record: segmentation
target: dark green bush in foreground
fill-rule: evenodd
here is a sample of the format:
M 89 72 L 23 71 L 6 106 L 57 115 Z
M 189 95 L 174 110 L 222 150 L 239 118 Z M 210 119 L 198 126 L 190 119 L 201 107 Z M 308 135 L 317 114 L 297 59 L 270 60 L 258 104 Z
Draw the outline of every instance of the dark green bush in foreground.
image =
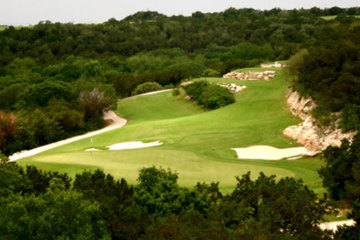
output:
M 206 81 L 197 81 L 185 87 L 186 94 L 190 96 L 193 99 L 198 102 L 198 104 L 202 105 L 206 108 L 211 109 L 216 109 L 230 104 L 235 102 L 235 99 L 232 93 L 227 89 L 217 85 L 211 84 Z
M 147 82 L 142 84 L 141 84 L 137 86 L 133 92 L 133 95 L 136 95 L 153 91 L 161 90 L 164 88 L 161 85 L 155 82 Z
M 132 187 L 123 179 L 117 180 L 99 170 L 77 174 L 71 187 L 66 174 L 44 172 L 33 167 L 21 168 L 14 164 L 2 164 L 0 168 L 0 239 L 147 239 L 294 239 L 328 239 L 328 234 L 321 231 L 317 226 L 325 211 L 324 201 L 318 201 L 315 194 L 300 181 L 289 177 L 275 181 L 275 176 L 266 177 L 263 173 L 255 180 L 251 180 L 249 173 L 237 178 L 237 184 L 232 193 L 224 195 L 219 191 L 219 183 L 199 183 L 193 188 L 185 188 L 178 185 L 178 174 L 168 170 L 154 167 L 140 169 L 138 185 Z

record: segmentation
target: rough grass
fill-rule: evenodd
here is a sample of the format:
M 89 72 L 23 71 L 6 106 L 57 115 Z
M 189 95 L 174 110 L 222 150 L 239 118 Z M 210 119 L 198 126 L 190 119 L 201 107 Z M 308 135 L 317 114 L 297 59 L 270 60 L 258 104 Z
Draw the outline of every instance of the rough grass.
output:
M 219 181 L 221 189 L 226 192 L 232 190 L 236 183 L 235 177 L 251 171 L 254 178 L 262 171 L 268 175 L 275 174 L 279 177 L 289 176 L 303 179 L 307 185 L 318 193 L 323 192 L 317 170 L 323 164 L 319 158 L 314 158 L 286 161 L 239 160 L 230 148 L 235 147 L 243 147 L 260 144 L 278 147 L 291 147 L 299 145 L 282 135 L 282 130 L 288 126 L 298 123 L 299 119 L 293 117 L 287 109 L 285 95 L 288 88 L 282 70 L 276 70 L 278 75 L 270 81 L 245 81 L 216 78 L 206 78 L 213 82 L 222 82 L 243 84 L 249 86 L 245 90 L 236 94 L 236 102 L 223 108 L 211 111 L 205 111 L 193 103 L 185 100 L 181 96 L 173 97 L 170 92 L 146 96 L 133 97 L 119 101 L 117 113 L 128 119 L 128 123 L 125 127 L 93 137 L 94 142 L 90 144 L 90 139 L 86 139 L 63 146 L 26 159 L 20 160 L 19 165 L 33 164 L 43 169 L 63 171 L 68 173 L 72 176 L 86 169 L 100 168 L 118 178 L 123 177 L 131 183 L 136 183 L 139 168 L 155 165 L 173 169 L 179 173 L 179 181 L 182 186 L 192 187 L 198 182 L 204 182 Z M 116 151 L 106 151 L 106 146 L 116 143 L 128 141 L 156 141 L 161 140 L 165 145 L 152 148 Z M 100 152 L 83 152 L 90 147 L 105 149 Z M 265 69 L 245 69 L 243 70 L 262 71 Z

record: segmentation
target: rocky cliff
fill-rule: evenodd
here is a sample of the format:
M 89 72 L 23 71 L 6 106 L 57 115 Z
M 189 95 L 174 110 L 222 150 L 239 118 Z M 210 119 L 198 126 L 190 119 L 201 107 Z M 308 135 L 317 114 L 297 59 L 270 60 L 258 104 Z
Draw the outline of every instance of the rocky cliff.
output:
M 315 153 L 325 149 L 330 145 L 335 146 L 340 146 L 343 139 L 352 140 L 356 133 L 356 132 L 341 133 L 343 132 L 339 128 L 323 127 L 321 128 L 316 125 L 316 120 L 311 116 L 311 112 L 316 106 L 316 104 L 312 98 L 308 98 L 302 97 L 297 92 L 293 92 L 289 97 L 287 102 L 290 109 L 293 114 L 294 115 L 301 118 L 304 121 L 298 125 L 290 126 L 283 131 L 283 134 L 295 140 L 299 143 L 303 145 L 307 150 Z M 336 127 L 339 124 L 335 124 Z

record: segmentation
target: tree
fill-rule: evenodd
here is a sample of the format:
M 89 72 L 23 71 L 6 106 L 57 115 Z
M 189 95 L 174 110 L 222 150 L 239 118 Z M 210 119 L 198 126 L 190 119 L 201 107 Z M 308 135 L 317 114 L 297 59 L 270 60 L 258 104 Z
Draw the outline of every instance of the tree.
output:
M 0 166 L 2 164 L 6 164 L 9 160 L 7 156 L 2 153 L 0 149 Z
M 360 195 L 360 137 L 358 133 L 351 144 L 346 140 L 343 141 L 341 146 L 337 147 L 331 146 L 326 149 L 323 153 L 326 165 L 319 170 L 319 174 L 323 179 L 323 184 L 328 190 L 332 199 L 337 200 L 344 200 L 350 203 L 354 202 Z
M 27 91 L 27 88 L 30 86 L 26 83 L 20 83 L 18 84 L 13 84 L 7 87 L 6 87 L 0 91 L 0 109 L 7 109 L 14 110 L 17 102 L 22 99 L 20 97 L 22 92 Z
M 48 105 L 48 102 L 52 99 L 60 99 L 71 100 L 71 93 L 69 85 L 66 83 L 58 81 L 47 81 L 42 83 L 32 85 L 29 89 L 22 94 L 22 103 L 24 106 L 24 108 L 29 107 L 39 106 L 43 107 Z
M 337 230 L 334 236 L 334 239 L 339 240 L 355 240 L 360 239 L 360 198 L 359 198 L 353 203 L 352 208 L 352 210 L 350 214 L 348 214 L 348 217 L 353 219 L 356 223 L 354 226 L 343 226 L 337 229 Z
M 84 128 L 84 114 L 78 109 L 74 109 L 70 104 L 63 100 L 56 100 L 54 99 L 49 102 L 48 108 L 47 106 L 46 110 L 47 114 L 63 129 L 65 134 L 75 132 L 80 130 Z
M 177 183 L 178 175 L 170 171 L 160 168 L 152 167 L 150 168 L 146 168 L 140 169 L 139 174 L 138 180 L 139 184 L 135 189 L 135 200 L 137 204 L 150 214 L 155 214 L 160 216 L 169 213 L 178 213 L 181 209 L 181 205 L 179 202 L 181 193 L 180 188 Z
M 226 240 L 235 239 L 240 239 L 235 233 L 230 231 L 222 225 L 221 221 L 213 221 L 200 213 L 196 211 L 189 211 L 176 215 L 169 215 L 159 219 L 158 221 L 154 221 L 154 223 L 147 228 L 144 234 L 143 239 L 150 240 L 154 239 L 163 240 L 169 239 L 178 240 L 196 239 L 211 240 L 215 240 L 222 239 Z
M 163 87 L 159 84 L 155 82 L 148 82 L 141 84 L 137 86 L 133 92 L 133 95 L 136 95 L 148 92 L 155 91 L 163 89 Z
M 227 89 L 223 87 L 213 84 L 208 83 L 210 82 L 204 81 L 195 81 L 195 82 L 184 87 L 187 95 L 188 95 L 196 101 L 197 101 L 199 105 L 203 105 L 205 108 L 212 109 L 216 109 L 230 104 L 235 102 L 235 99 L 232 93 Z
M 86 64 L 83 73 L 82 77 L 86 78 L 91 77 L 96 77 L 102 75 L 102 67 L 100 62 L 96 60 L 95 61 L 91 61 Z
M 88 92 L 81 92 L 78 100 L 81 107 L 84 111 L 85 112 L 85 116 L 87 119 L 92 118 L 96 118 L 102 115 L 103 110 L 108 110 L 111 106 L 113 102 L 111 98 L 105 94 L 105 92 L 98 89 L 99 88 L 94 88 L 92 91 Z
M 51 181 L 49 190 L 44 194 L 37 196 L 33 195 L 27 196 L 23 196 L 14 194 L 2 200 L 0 204 L 0 235 L 5 239 L 92 239 L 111 239 L 105 228 L 101 217 L 99 208 L 96 204 L 83 200 L 81 194 L 71 191 L 64 191 L 64 187 L 61 182 L 55 178 Z
M 0 198 L 4 198 L 14 193 L 22 193 L 29 192 L 28 190 L 32 188 L 28 186 L 30 185 L 27 178 L 25 177 L 24 176 L 24 172 L 22 168 L 13 163 L 9 163 L 5 164 L 1 164 L 0 167 Z
M 141 208 L 137 206 L 133 203 L 133 196 L 134 192 L 133 187 L 128 185 L 124 179 L 119 180 L 115 180 L 111 175 L 107 174 L 100 170 L 96 170 L 95 172 L 85 172 L 76 175 L 73 187 L 73 189 L 83 194 L 83 198 L 90 201 L 99 203 L 102 217 L 105 221 L 105 224 L 113 239 L 137 239 L 146 226 L 148 222 L 146 219 L 146 214 L 141 212 Z
M 16 119 L 14 115 L 12 114 L 7 114 L 0 111 L 0 150 L 1 150 L 14 138 L 16 130 Z
M 230 200 L 242 205 L 250 209 L 250 215 L 253 220 L 243 222 L 248 230 L 262 226 L 263 231 L 267 231 L 282 238 L 287 238 L 291 237 L 298 238 L 303 236 L 322 236 L 320 229 L 316 226 L 322 218 L 325 211 L 325 205 L 323 201 L 317 199 L 316 194 L 305 186 L 301 180 L 296 180 L 292 178 L 283 178 L 275 182 L 275 176 L 266 177 L 262 172 L 259 177 L 253 182 L 250 178 L 250 172 L 241 177 L 237 177 L 237 186 L 230 196 Z M 250 236 L 256 232 L 250 231 Z
M 19 117 L 16 138 L 15 140 L 23 141 L 24 147 L 28 148 L 46 144 L 53 141 L 60 140 L 63 134 L 63 131 L 57 122 L 53 119 L 44 111 L 37 108 L 28 111 L 20 112 Z M 28 113 L 31 112 L 31 114 Z

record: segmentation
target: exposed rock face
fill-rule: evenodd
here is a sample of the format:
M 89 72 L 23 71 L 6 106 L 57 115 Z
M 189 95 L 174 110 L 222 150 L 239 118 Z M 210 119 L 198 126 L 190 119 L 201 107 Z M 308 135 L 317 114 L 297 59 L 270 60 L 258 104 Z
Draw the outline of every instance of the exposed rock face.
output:
M 310 116 L 311 116 L 311 112 L 316 106 L 315 102 L 314 101 L 311 97 L 305 98 L 300 96 L 298 92 L 293 92 L 289 97 L 287 102 L 291 112 L 294 115 L 301 118 L 303 120 L 304 120 Z
M 254 72 L 251 71 L 247 72 L 231 72 L 224 75 L 223 74 L 223 78 L 233 79 L 246 80 L 266 80 L 268 81 L 275 76 L 275 71 Z
M 343 139 L 347 139 L 351 141 L 357 132 L 353 132 L 343 133 L 340 128 L 332 129 L 331 127 L 319 128 L 316 124 L 316 120 L 311 116 L 311 112 L 316 106 L 315 102 L 310 98 L 305 98 L 300 96 L 297 92 L 293 92 L 288 99 L 288 104 L 292 113 L 296 116 L 300 117 L 304 121 L 300 124 L 288 127 L 283 132 L 284 135 L 289 137 L 295 140 L 309 150 L 309 151 L 316 152 L 326 149 L 329 145 L 336 146 L 340 146 Z

